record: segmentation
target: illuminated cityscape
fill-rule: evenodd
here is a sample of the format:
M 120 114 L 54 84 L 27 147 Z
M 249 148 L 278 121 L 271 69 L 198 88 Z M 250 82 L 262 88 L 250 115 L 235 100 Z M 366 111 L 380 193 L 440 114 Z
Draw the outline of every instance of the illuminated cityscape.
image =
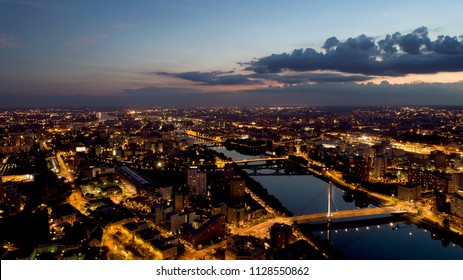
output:
M 336 232 L 347 217 L 357 229 L 365 222 L 354 217 L 366 216 L 371 223 L 384 224 L 383 218 L 394 227 L 404 222 L 416 225 L 461 249 L 463 228 L 463 109 L 459 107 L 219 107 L 186 108 L 117 108 L 69 109 L 62 108 L 7 110 L 1 111 L 1 192 L 2 258 L 7 259 L 311 259 L 344 258 L 335 246 L 316 236 L 310 228 L 325 225 L 323 232 Z M 327 218 L 327 206 L 316 212 L 293 213 L 290 206 L 269 192 L 256 178 L 284 178 L 288 181 L 301 176 L 318 178 L 328 189 L 328 182 L 333 182 L 346 196 L 370 202 L 348 209 L 333 209 Z M 226 156 L 226 152 L 233 152 L 242 158 Z M 326 194 L 316 200 L 327 202 Z
M 167 278 L 195 263 L 176 260 L 227 260 L 227 271 L 274 277 L 308 274 L 332 278 L 330 273 L 344 273 L 345 261 L 319 273 L 326 260 L 393 260 L 389 267 L 406 270 L 416 278 L 436 278 L 416 262 L 416 269 L 402 260 L 463 260 L 463 16 L 463 0 L 358 1 L 174 0 L 100 1 L 86 0 L 0 0 L 0 257 L 16 278 L 66 277 L 67 273 L 50 274 L 47 267 L 28 260 L 97 260 L 102 277 L 123 278 L 141 268 Z M 246 260 L 248 265 L 266 260 L 316 260 L 321 266 L 297 262 L 280 262 L 282 267 L 240 267 L 232 260 Z M 376 275 L 375 267 L 360 263 L 356 271 Z M 459 268 L 451 262 L 442 262 L 438 272 Z M 167 260 L 160 262 L 114 262 L 108 260 Z M 82 273 L 94 273 L 90 267 L 78 267 Z M 128 263 L 138 263 L 138 267 L 123 268 Z M 18 267 L 25 263 L 38 269 Z

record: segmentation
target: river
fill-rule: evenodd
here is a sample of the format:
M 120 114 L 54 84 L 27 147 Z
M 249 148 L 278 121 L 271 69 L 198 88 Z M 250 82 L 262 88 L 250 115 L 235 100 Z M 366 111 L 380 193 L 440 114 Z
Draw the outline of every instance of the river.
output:
M 347 259 L 366 260 L 421 260 L 454 259 L 463 260 L 463 248 L 449 240 L 438 238 L 435 232 L 427 230 L 409 222 L 395 222 L 393 223 L 385 223 L 349 228 L 342 228 L 330 231 L 330 242 L 334 249 L 342 253 Z M 272 194 L 280 200 L 285 207 L 296 215 L 327 212 L 327 197 L 328 183 L 312 175 L 278 175 L 272 176 L 267 175 L 263 176 L 254 176 L 253 179 L 260 183 Z M 333 184 L 332 211 L 355 209 L 359 207 L 376 207 L 364 199 L 356 197 Z M 210 147 L 214 150 L 234 159 L 244 159 L 253 157 L 240 154 L 235 151 L 229 151 L 223 147 Z M 313 231 L 314 235 L 326 238 L 328 231 Z

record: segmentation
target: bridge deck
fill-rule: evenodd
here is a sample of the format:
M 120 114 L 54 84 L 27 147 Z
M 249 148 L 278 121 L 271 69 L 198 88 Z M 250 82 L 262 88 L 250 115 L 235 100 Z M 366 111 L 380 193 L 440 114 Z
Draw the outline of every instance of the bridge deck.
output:
M 274 158 L 256 158 L 240 160 L 233 160 L 234 163 L 247 163 L 252 162 L 265 161 L 282 160 L 286 160 L 289 158 L 285 157 L 278 157 Z
M 345 210 L 336 212 L 332 212 L 331 219 L 335 219 L 355 217 L 361 217 L 374 215 L 387 214 L 402 214 L 411 212 L 410 210 L 406 210 L 402 209 L 400 210 L 394 207 L 379 207 L 377 208 L 366 208 L 350 210 Z M 290 217 L 286 219 L 292 222 L 304 222 L 313 221 L 328 220 L 327 213 L 318 213 L 316 214 L 312 214 Z

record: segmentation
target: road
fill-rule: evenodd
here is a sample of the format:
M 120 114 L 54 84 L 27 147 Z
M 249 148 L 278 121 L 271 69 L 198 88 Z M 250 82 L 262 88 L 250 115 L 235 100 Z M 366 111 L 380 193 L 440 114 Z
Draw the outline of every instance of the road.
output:
M 234 162 L 235 163 L 249 163 L 263 161 L 283 160 L 288 160 L 288 158 L 286 157 L 268 157 L 264 158 L 253 158 L 249 159 L 237 160 L 230 161 L 230 163 Z
M 196 260 L 209 259 L 213 259 L 213 255 L 214 251 L 219 249 L 221 248 L 225 249 L 226 247 L 226 240 L 219 242 L 210 246 L 205 247 L 204 249 L 198 250 L 194 249 L 191 245 L 185 245 L 185 252 L 178 258 L 181 260 Z
M 345 210 L 336 212 L 332 212 L 331 219 L 338 219 L 343 218 L 358 217 L 374 215 L 387 214 L 398 213 L 396 214 L 403 213 L 408 213 L 415 212 L 411 208 L 403 206 L 401 210 L 396 207 L 389 206 L 387 207 L 369 208 L 365 208 L 349 210 Z M 322 220 L 327 220 L 327 213 L 319 213 L 317 214 L 311 214 L 285 218 L 289 221 L 294 222 L 306 222 Z
M 80 192 L 75 191 L 68 197 L 68 201 L 69 203 L 70 204 L 84 215 L 86 216 L 88 215 L 85 205 L 87 201 L 85 198 L 83 198 Z
M 265 209 L 268 213 L 273 214 L 277 212 L 276 210 L 275 210 L 270 206 L 263 200 L 256 195 L 247 187 L 245 187 L 245 192 L 249 194 L 251 197 L 253 199 Z
M 57 153 L 56 157 L 59 165 L 60 167 L 60 175 L 65 178 L 71 184 L 73 188 L 75 187 L 74 182 L 74 177 L 66 163 L 65 163 L 61 153 Z

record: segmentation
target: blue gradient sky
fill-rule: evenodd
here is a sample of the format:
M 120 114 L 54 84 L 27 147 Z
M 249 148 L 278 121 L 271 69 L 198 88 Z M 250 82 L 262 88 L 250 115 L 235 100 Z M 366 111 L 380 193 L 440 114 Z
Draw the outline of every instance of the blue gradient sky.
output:
M 205 0 L 175 1 L 90 1 L 0 0 L 0 106 L 61 105 L 192 105 L 191 101 L 211 105 L 234 105 L 259 104 L 262 96 L 268 97 L 262 105 L 289 105 L 303 103 L 319 105 L 332 104 L 345 104 L 344 99 L 362 105 L 363 97 L 357 100 L 354 92 L 338 93 L 336 86 L 369 95 L 384 89 L 400 97 L 403 91 L 408 103 L 416 102 L 416 90 L 408 83 L 432 84 L 436 88 L 435 103 L 431 91 L 426 96 L 426 103 L 437 104 L 463 102 L 463 67 L 444 71 L 440 68 L 431 74 L 409 73 L 398 75 L 360 73 L 365 78 L 347 82 L 320 83 L 312 74 L 359 75 L 359 72 L 340 72 L 338 68 L 299 70 L 285 68 L 277 73 L 278 79 L 255 75 L 259 70 L 238 63 L 250 63 L 275 54 L 290 53 L 295 49 L 312 48 L 320 53 L 327 38 L 335 36 L 340 42 L 364 34 L 377 42 L 392 33 L 408 34 L 420 27 L 427 27 L 429 39 L 435 40 L 439 34 L 457 38 L 463 34 L 463 1 L 219 1 Z M 302 74 L 311 76 L 298 84 L 282 82 L 280 76 Z M 390 97 L 376 97 L 372 95 L 368 104 L 390 104 Z M 369 87 L 359 83 L 374 82 Z

